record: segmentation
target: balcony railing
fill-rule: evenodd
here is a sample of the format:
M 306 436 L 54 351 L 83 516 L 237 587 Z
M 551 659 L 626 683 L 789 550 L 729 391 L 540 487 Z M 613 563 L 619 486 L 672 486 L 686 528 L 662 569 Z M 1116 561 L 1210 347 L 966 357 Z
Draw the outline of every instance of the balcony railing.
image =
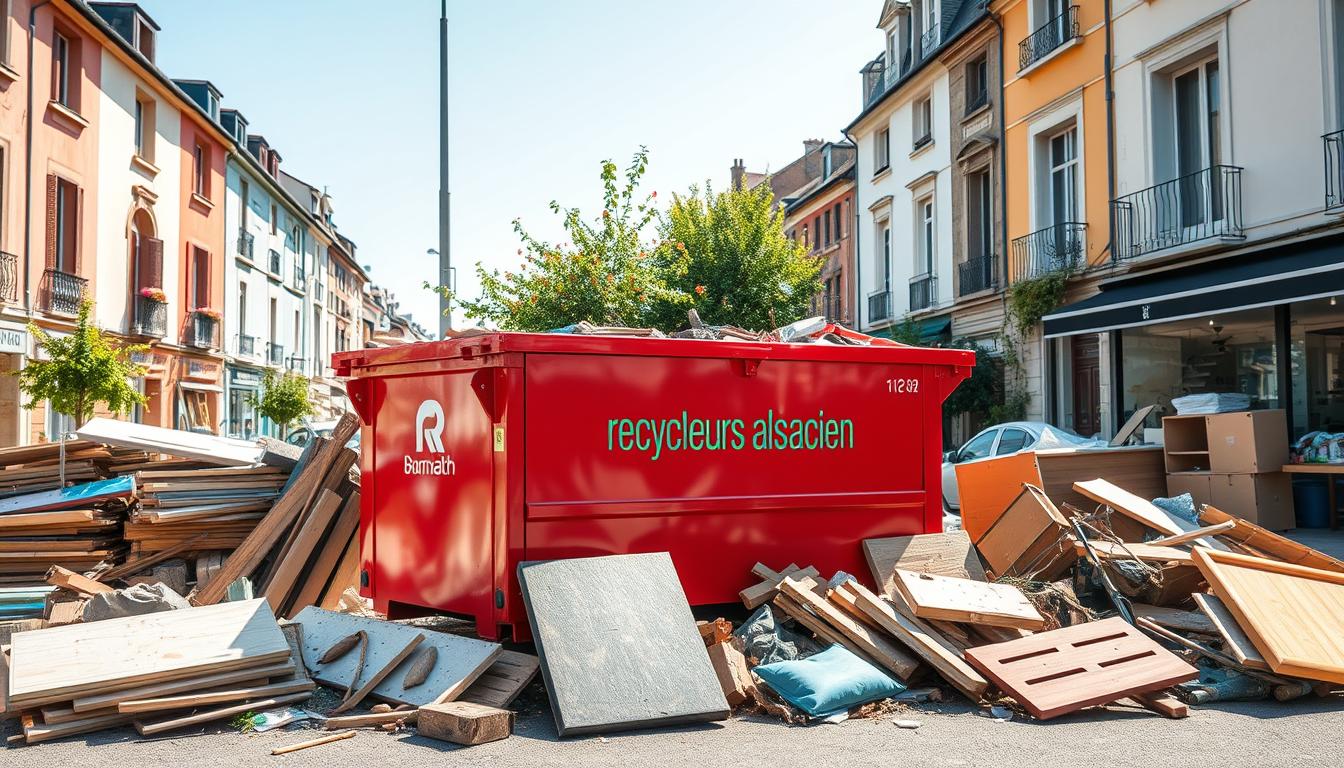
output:
M 244 356 L 255 356 L 256 342 L 256 337 L 249 335 L 240 333 L 238 337 L 237 348 L 237 354 Z
M 926 56 L 939 44 L 941 24 L 935 24 L 932 28 L 925 32 L 921 37 L 921 53 Z
M 217 349 L 219 345 L 219 321 L 217 317 L 199 310 L 189 313 L 187 326 L 185 343 L 190 346 L 203 349 Z
M 167 303 L 156 299 L 141 295 L 136 295 L 134 305 L 134 317 L 133 333 L 140 335 L 161 338 L 165 336 L 167 331 Z
M 1344 130 L 1323 135 L 1325 172 L 1325 210 L 1332 212 L 1344 211 Z
M 18 256 L 11 253 L 0 252 L 0 301 L 12 303 L 17 302 L 18 274 Z
M 870 322 L 877 322 L 892 318 L 892 295 L 890 290 L 883 290 L 870 293 L 868 297 L 868 318 Z
M 254 235 L 241 228 L 240 227 L 237 243 L 238 254 L 248 259 L 249 261 L 253 259 L 254 245 Z
M 290 371 L 299 373 L 303 372 L 306 361 L 304 358 L 295 357 L 291 357 L 286 360 L 285 367 Z
M 1072 5 L 1061 14 L 1049 20 L 1019 44 L 1019 71 L 1025 69 L 1048 55 L 1069 41 L 1079 37 L 1078 6 Z
M 298 290 L 303 290 L 305 287 L 306 279 L 305 270 L 301 264 L 295 263 L 293 271 L 293 287 Z
M 997 269 L 997 258 L 993 253 L 982 256 L 968 259 L 958 265 L 958 296 L 966 296 L 997 287 L 996 273 Z
M 41 308 L 46 311 L 73 315 L 77 313 L 87 285 L 87 279 L 54 269 L 48 269 L 44 272 L 40 295 Z
M 936 296 L 936 275 L 928 273 L 912 278 L 909 285 L 910 312 L 914 312 L 930 308 L 934 305 Z
M 282 258 L 280 253 L 275 250 L 269 250 L 269 270 L 274 274 L 279 275 L 281 271 Z
M 1214 166 L 1113 200 L 1111 204 L 1115 259 L 1128 259 L 1209 238 L 1239 239 L 1244 237 L 1241 210 L 1241 167 Z
M 267 362 L 271 365 L 278 366 L 282 366 L 284 362 L 284 349 L 283 345 L 273 343 L 268 343 L 268 353 Z
M 1078 268 L 1083 262 L 1086 244 L 1086 224 L 1079 222 L 1062 222 L 1015 239 L 1011 242 L 1014 265 L 1014 282 L 1021 281 L 1054 272 L 1069 272 Z
M 965 114 L 970 115 L 988 103 L 988 87 L 983 87 L 972 93 L 968 94 L 967 101 L 965 108 Z

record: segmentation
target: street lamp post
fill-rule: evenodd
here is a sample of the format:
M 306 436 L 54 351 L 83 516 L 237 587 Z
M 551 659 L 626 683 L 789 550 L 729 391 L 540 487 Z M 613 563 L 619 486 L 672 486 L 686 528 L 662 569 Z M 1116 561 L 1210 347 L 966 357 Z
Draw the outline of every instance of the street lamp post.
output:
M 448 41 L 447 0 L 441 0 L 440 39 L 440 112 L 439 139 L 440 162 L 439 217 L 439 286 L 451 286 L 450 218 L 448 119 Z M 450 296 L 441 291 L 440 298 L 439 338 L 443 338 L 452 327 Z

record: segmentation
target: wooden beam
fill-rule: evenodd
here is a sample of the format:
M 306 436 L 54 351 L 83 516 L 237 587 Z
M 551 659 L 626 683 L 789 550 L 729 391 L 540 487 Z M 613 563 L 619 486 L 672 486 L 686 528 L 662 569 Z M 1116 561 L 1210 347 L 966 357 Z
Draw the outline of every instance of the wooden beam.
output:
M 115 592 L 115 589 L 58 565 L 52 565 L 46 576 L 46 582 L 53 585 L 87 597 L 99 594 Z
M 357 690 L 351 694 L 334 710 L 332 714 L 339 714 L 355 707 L 412 653 L 424 639 L 424 633 L 418 633 L 385 666 L 376 672 Z
M 856 646 L 902 681 L 908 680 L 919 667 L 919 662 L 884 636 L 871 630 L 864 624 L 854 619 L 826 600 L 817 595 L 808 585 L 788 577 L 781 582 L 780 591 L 798 604 L 810 610 L 850 641 L 846 645 Z

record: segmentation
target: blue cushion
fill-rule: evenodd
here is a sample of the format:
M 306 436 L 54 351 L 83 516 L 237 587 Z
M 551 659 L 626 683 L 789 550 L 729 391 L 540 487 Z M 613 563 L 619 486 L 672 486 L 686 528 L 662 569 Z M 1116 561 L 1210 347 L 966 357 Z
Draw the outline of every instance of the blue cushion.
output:
M 840 645 L 832 645 L 824 651 L 804 659 L 759 665 L 753 669 L 757 676 L 785 699 L 814 717 L 819 717 L 861 704 L 893 696 L 905 690 L 905 686 L 884 672 Z

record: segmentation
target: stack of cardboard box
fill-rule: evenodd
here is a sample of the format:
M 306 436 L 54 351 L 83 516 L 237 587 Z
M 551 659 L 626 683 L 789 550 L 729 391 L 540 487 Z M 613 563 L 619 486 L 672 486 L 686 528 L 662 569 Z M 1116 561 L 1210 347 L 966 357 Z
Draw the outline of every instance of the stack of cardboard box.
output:
M 1271 530 L 1282 530 L 1294 527 L 1291 480 L 1281 469 L 1289 460 L 1287 425 L 1284 410 L 1257 410 L 1206 415 L 1172 416 L 1163 418 L 1164 451 L 1168 493 L 1172 496 L 1188 492 L 1193 496 L 1196 505 L 1207 504 Z

